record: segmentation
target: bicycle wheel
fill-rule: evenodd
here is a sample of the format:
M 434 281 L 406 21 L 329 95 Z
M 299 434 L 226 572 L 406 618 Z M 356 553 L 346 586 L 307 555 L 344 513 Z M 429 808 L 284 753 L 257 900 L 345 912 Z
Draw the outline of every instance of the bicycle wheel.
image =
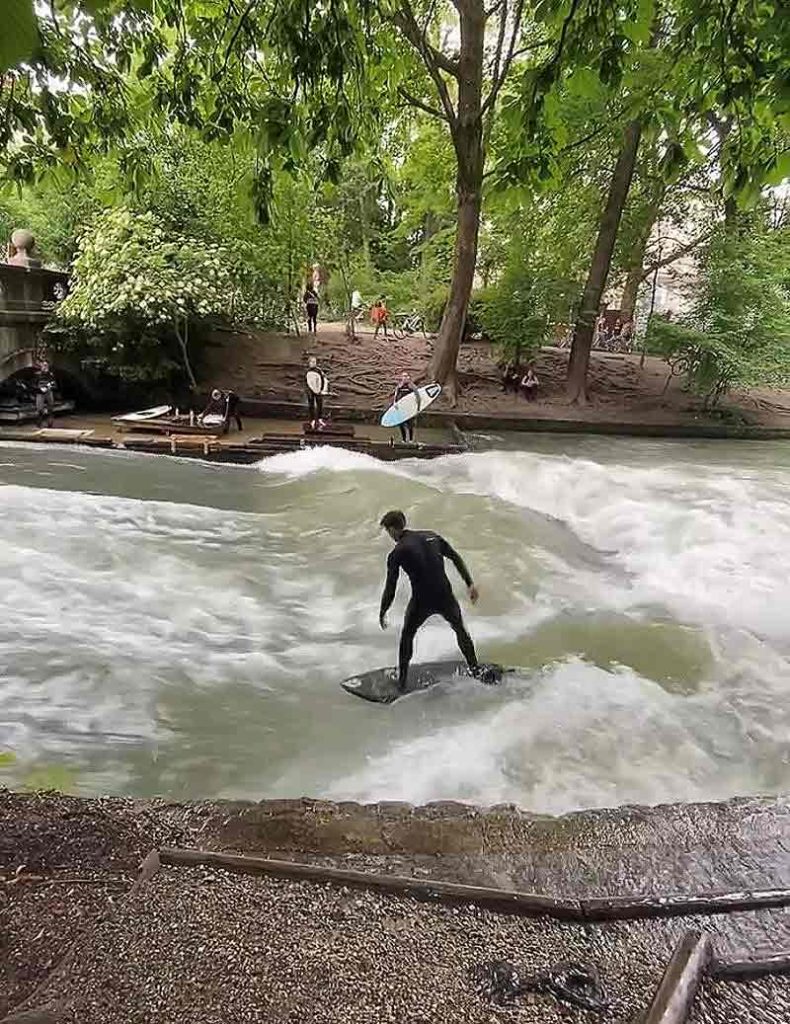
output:
M 400 323 L 396 325 L 393 325 L 392 329 L 393 335 L 396 340 L 402 340 L 405 338 L 406 332 L 404 325 Z

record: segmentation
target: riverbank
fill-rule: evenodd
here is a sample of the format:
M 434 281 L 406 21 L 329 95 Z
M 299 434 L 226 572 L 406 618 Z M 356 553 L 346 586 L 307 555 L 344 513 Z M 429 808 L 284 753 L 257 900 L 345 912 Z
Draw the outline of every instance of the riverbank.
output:
M 207 1021 L 392 1022 L 586 1021 L 594 1018 L 543 991 L 518 997 L 507 1010 L 491 1005 L 471 981 L 474 968 L 499 959 L 539 973 L 572 958 L 598 970 L 610 1006 L 594 1020 L 634 1020 L 648 1003 L 675 943 L 689 927 L 708 931 L 722 960 L 744 959 L 789 945 L 787 914 L 781 909 L 588 925 L 497 914 L 471 906 L 426 905 L 408 897 L 306 881 L 240 876 L 217 867 L 163 866 L 138 885 L 138 865 L 154 847 L 189 847 L 277 857 L 305 863 L 573 896 L 768 888 L 790 885 L 790 860 L 783 841 L 790 823 L 790 809 L 783 799 L 581 812 L 558 818 L 535 817 L 504 805 L 484 810 L 454 803 L 364 805 L 303 800 L 182 804 L 110 798 L 87 800 L 53 794 L 17 794 L 0 790 L 0 863 L 3 930 L 0 1013 L 38 1008 L 53 1010 L 51 1021 Z M 774 975 L 744 983 L 707 979 L 689 1021 L 779 1023 L 790 1013 L 790 979 Z
M 453 421 L 464 430 L 485 429 L 636 434 L 675 437 L 790 437 L 790 391 L 760 389 L 728 395 L 716 416 L 708 414 L 663 360 L 648 355 L 642 367 L 640 355 L 592 352 L 589 378 L 590 400 L 585 406 L 568 405 L 563 391 L 569 350 L 545 347 L 534 360 L 541 387 L 535 403 L 502 391 L 493 348 L 489 344 L 475 343 L 461 346 L 458 365 L 462 392 L 453 409 L 442 396 L 420 420 L 442 427 Z M 405 370 L 417 381 L 425 380 L 433 346 L 433 338 L 374 339 L 371 331 L 364 327 L 353 342 L 347 338 L 341 325 L 321 323 L 316 337 L 266 334 L 232 335 L 217 334 L 208 350 L 202 375 L 207 386 L 232 387 L 244 396 L 250 411 L 263 416 L 291 416 L 303 407 L 303 369 L 305 353 L 315 354 L 330 378 L 336 418 L 374 423 L 390 402 L 397 377 Z

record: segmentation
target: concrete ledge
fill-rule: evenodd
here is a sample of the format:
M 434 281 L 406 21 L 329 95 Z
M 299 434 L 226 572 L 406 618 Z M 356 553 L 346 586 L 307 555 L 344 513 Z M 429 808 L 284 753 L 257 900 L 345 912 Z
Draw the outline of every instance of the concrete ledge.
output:
M 422 426 L 451 429 L 455 426 L 470 432 L 494 430 L 520 432 L 611 435 L 664 438 L 765 440 L 790 439 L 790 427 L 770 427 L 755 425 L 739 426 L 714 422 L 684 423 L 643 423 L 620 420 L 591 421 L 520 416 L 502 416 L 432 409 L 419 416 Z M 303 419 L 305 412 L 304 404 L 282 400 L 243 398 L 243 411 L 253 417 L 288 419 Z M 382 410 L 332 404 L 331 409 L 334 419 L 360 423 L 379 424 Z

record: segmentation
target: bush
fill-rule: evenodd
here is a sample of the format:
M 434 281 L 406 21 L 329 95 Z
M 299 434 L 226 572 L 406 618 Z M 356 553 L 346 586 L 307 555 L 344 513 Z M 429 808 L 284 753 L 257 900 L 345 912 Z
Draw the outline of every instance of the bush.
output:
M 648 344 L 656 349 L 685 377 L 690 388 L 702 396 L 707 406 L 712 407 L 724 393 L 736 386 L 784 385 L 790 377 L 790 230 L 761 230 L 746 238 L 723 231 L 714 237 L 701 264 L 702 282 L 697 299 L 687 316 L 675 323 L 655 316 L 649 325 Z
M 234 320 L 238 314 L 248 316 L 229 255 L 222 247 L 167 230 L 152 213 L 136 213 L 124 206 L 103 213 L 79 241 L 73 268 L 72 290 L 58 308 L 53 334 L 58 347 L 77 351 L 97 369 L 108 371 L 125 380 L 152 380 L 165 378 L 181 363 L 190 382 L 194 386 L 187 341 L 209 319 Z
M 508 270 L 496 284 L 482 291 L 475 296 L 470 312 L 480 324 L 485 335 L 496 345 L 503 360 L 520 362 L 531 357 L 548 340 L 551 320 L 539 282 L 513 270 Z

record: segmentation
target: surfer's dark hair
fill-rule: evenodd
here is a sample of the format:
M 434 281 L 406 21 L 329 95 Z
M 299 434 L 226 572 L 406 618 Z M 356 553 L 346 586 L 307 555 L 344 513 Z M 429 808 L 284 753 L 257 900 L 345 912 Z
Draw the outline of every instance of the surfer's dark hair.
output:
M 403 530 L 406 525 L 406 516 L 401 510 L 390 510 L 382 518 L 380 522 L 380 526 L 386 529 L 393 528 Z

